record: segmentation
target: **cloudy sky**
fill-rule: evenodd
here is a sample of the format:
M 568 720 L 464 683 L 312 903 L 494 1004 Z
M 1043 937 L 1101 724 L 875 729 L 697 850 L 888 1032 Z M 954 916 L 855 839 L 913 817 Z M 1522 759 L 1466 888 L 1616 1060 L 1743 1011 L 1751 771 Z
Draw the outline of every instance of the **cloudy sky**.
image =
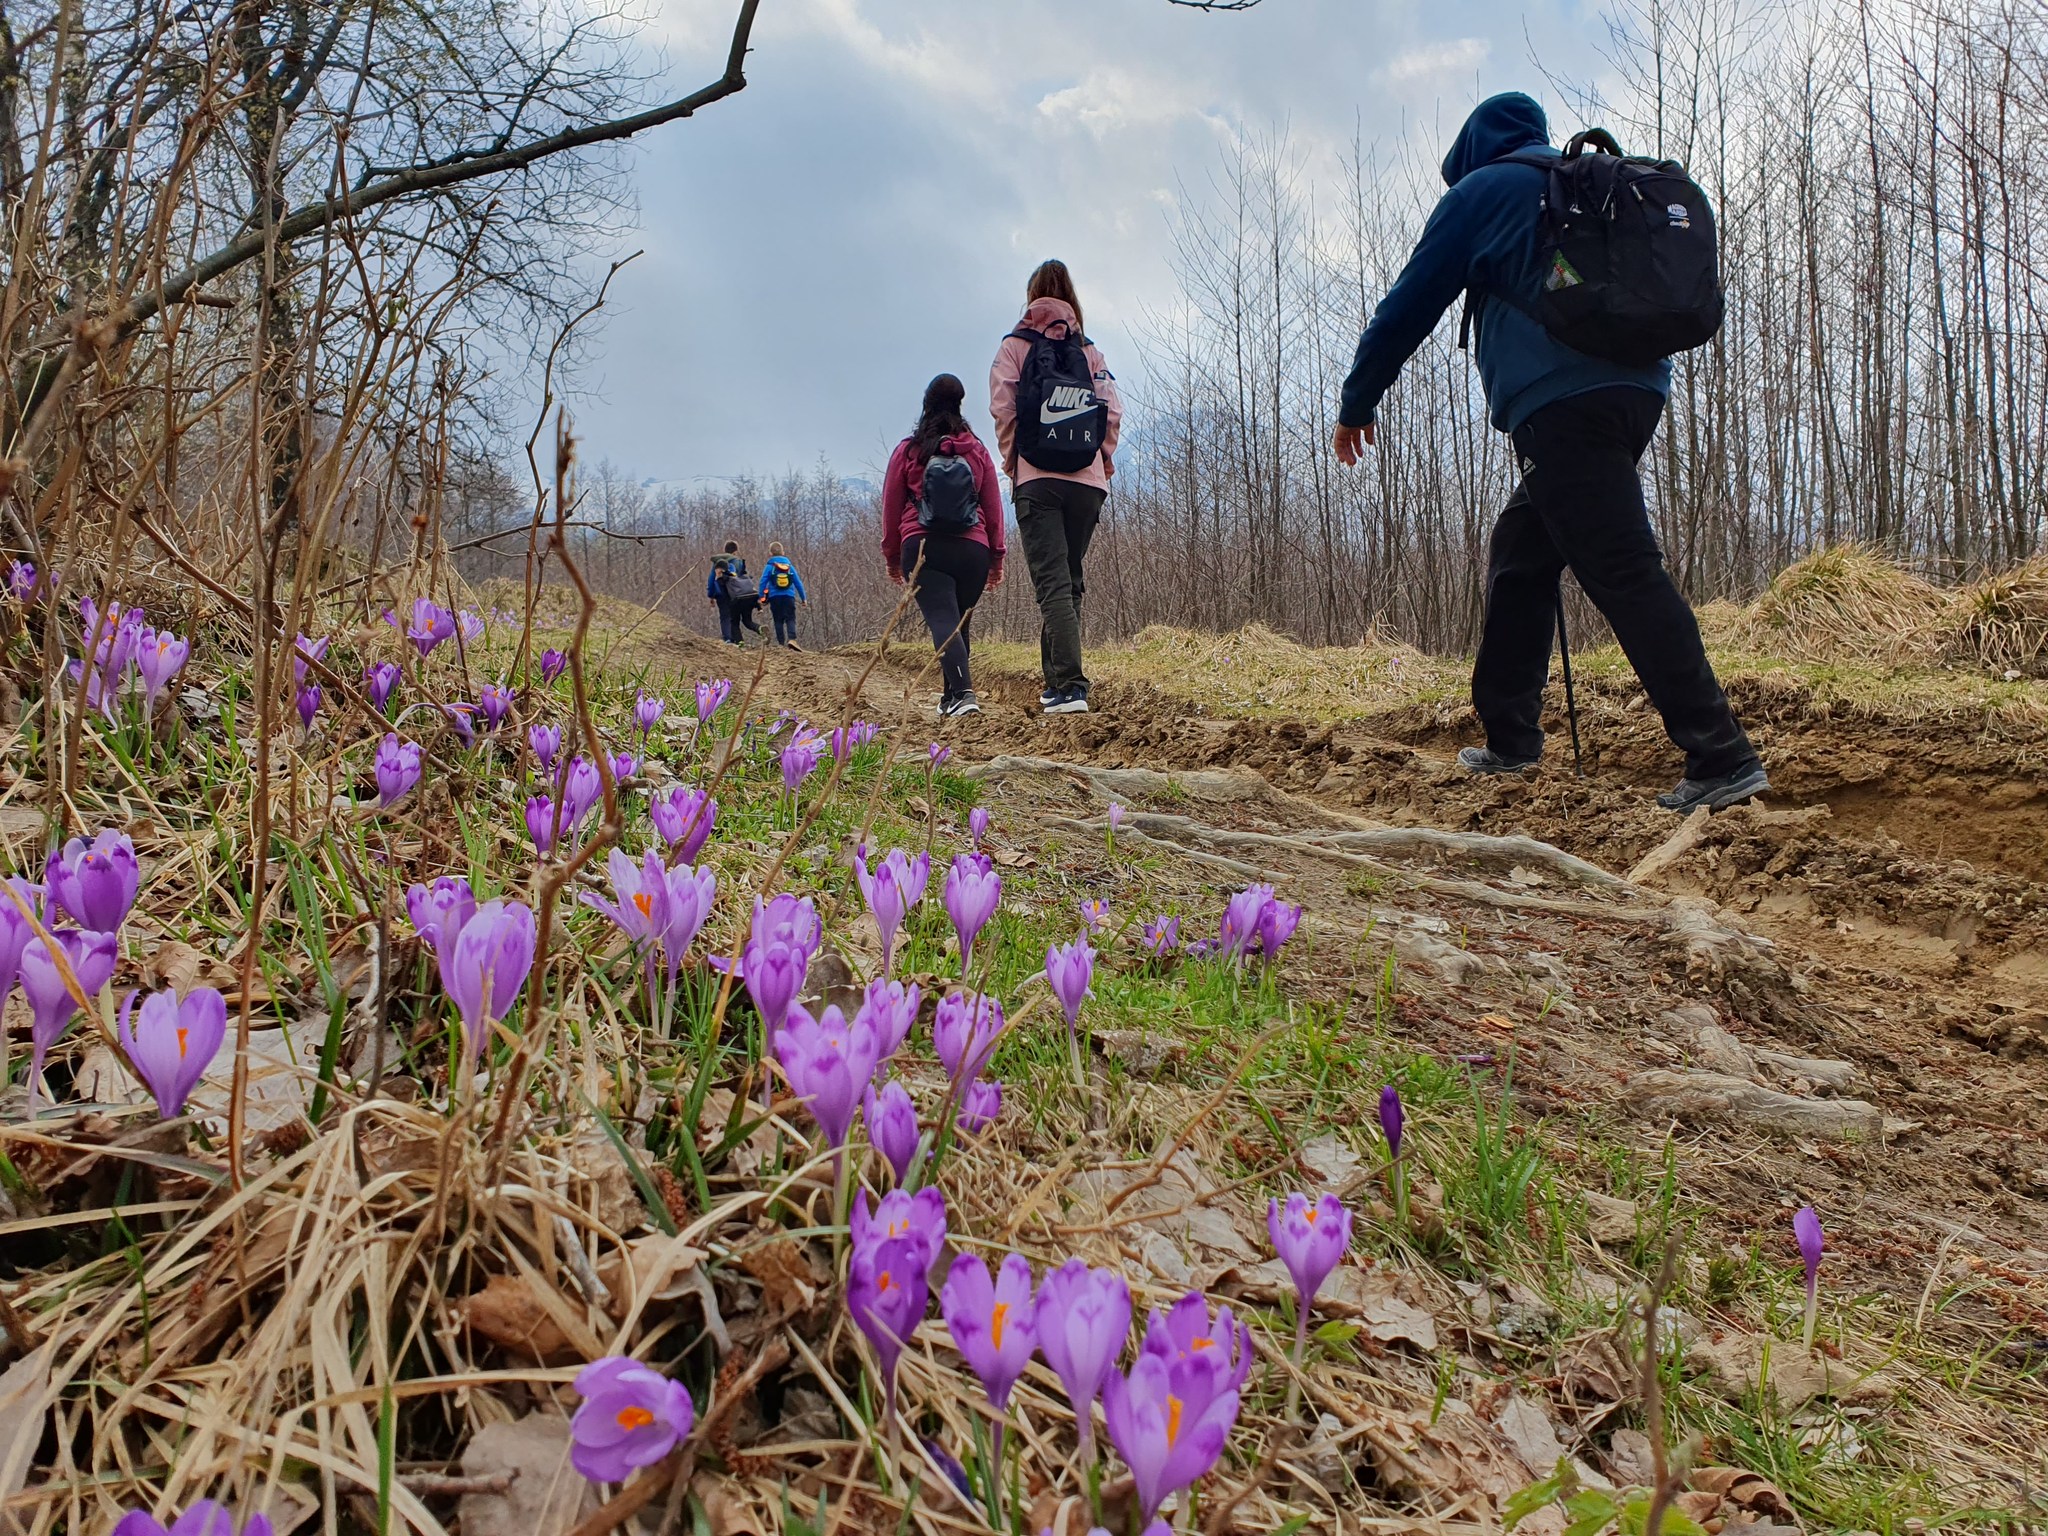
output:
M 1075 270 L 1093 334 L 1127 384 L 1141 374 L 1134 335 L 1146 304 L 1170 297 L 1169 220 L 1177 205 L 1203 202 L 1223 148 L 1238 135 L 1285 131 L 1313 174 L 1328 174 L 1356 132 L 1392 163 L 1405 141 L 1435 160 L 1474 101 L 1501 88 L 1529 88 L 1558 113 L 1540 66 L 1571 66 L 1606 35 L 1596 0 L 1270 0 L 1243 14 L 1198 14 L 1158 0 L 764 0 L 743 95 L 638 141 L 631 152 L 644 255 L 621 275 L 576 408 L 588 463 L 605 458 L 638 476 L 673 481 L 811 466 L 822 455 L 844 474 L 876 476 L 934 372 L 958 372 L 985 427 L 985 369 L 1001 336 L 1014 323 L 1029 268 L 1055 254 Z M 737 0 L 660 0 L 652 33 L 679 91 L 718 74 Z

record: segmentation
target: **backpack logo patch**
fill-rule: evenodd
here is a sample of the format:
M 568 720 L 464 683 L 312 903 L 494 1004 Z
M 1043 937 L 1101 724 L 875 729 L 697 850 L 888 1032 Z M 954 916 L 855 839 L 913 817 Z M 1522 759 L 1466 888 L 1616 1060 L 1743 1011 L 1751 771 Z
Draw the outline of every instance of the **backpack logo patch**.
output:
M 1097 408 L 1097 402 L 1092 390 L 1082 386 L 1065 385 L 1052 388 L 1041 405 L 1039 419 L 1042 425 L 1052 425 L 1090 412 Z
M 1689 211 L 1685 205 L 1677 203 L 1668 204 L 1666 210 L 1671 226 L 1688 230 L 1691 226 Z

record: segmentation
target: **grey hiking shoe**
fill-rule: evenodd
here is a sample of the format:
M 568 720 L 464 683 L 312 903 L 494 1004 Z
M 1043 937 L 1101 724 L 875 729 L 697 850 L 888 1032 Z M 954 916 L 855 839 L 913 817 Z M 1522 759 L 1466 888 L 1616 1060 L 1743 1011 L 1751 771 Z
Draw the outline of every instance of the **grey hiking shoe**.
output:
M 1472 774 L 1483 775 L 1518 773 L 1537 766 L 1541 758 L 1517 759 L 1505 757 L 1495 752 L 1489 747 L 1466 747 L 1460 749 L 1457 755 L 1458 764 Z
M 939 706 L 938 713 L 943 718 L 952 718 L 981 714 L 982 706 L 976 693 L 970 689 L 959 694 L 943 699 Z
M 1770 786 L 1766 772 L 1760 763 L 1753 764 L 1730 775 L 1700 780 L 1684 777 L 1672 791 L 1656 796 L 1657 804 L 1662 808 L 1684 815 L 1704 806 L 1712 810 L 1721 810 L 1747 801 L 1768 790 Z

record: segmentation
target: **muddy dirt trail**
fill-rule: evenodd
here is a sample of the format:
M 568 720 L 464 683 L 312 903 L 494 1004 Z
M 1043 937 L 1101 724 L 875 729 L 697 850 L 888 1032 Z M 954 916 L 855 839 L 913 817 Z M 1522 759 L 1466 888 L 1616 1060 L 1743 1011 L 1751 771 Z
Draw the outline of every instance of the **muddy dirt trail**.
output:
M 1206 911 L 1231 880 L 1278 879 L 1313 912 L 1318 940 L 1301 982 L 1366 997 L 1389 950 L 1401 971 L 1395 1024 L 1419 1046 L 1448 1054 L 1515 1052 L 1518 1093 L 1532 1110 L 1588 1116 L 1647 1150 L 1676 1134 L 1690 1192 L 1718 1205 L 1732 1253 L 1749 1233 L 1778 1234 L 1792 1206 L 1812 1199 L 1841 1214 L 1838 1257 L 1905 1304 L 1958 1264 L 1987 1277 L 1980 1319 L 2020 1361 L 2048 1350 L 2048 732 L 1995 721 L 1845 717 L 1784 676 L 1732 678 L 1729 688 L 1777 786 L 1765 803 L 1685 823 L 1650 802 L 1679 766 L 1640 694 L 1594 683 L 1581 690 L 1586 776 L 1573 776 L 1563 719 L 1552 721 L 1552 759 L 1531 775 L 1475 781 L 1451 761 L 1458 745 L 1478 739 L 1469 710 L 1414 707 L 1342 724 L 1220 717 L 1150 686 L 1103 682 L 1091 715 L 1048 719 L 1036 713 L 1037 678 L 983 672 L 984 715 L 940 726 L 915 652 L 874 666 L 867 655 L 770 655 L 762 695 L 821 721 L 857 712 L 944 741 L 987 777 L 999 817 L 1024 815 L 1081 885 L 1114 879 L 1088 853 L 1111 798 L 1132 809 L 1136 833 L 1177 860 L 1191 908 Z M 742 673 L 732 653 L 687 641 L 675 665 Z

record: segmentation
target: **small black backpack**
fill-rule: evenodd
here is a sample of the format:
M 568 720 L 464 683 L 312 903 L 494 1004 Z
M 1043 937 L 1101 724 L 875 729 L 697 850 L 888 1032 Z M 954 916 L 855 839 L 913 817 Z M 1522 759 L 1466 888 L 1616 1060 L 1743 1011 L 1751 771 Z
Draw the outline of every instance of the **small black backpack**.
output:
M 1056 340 L 1040 332 L 1020 327 L 1009 335 L 1026 341 L 1030 348 L 1018 378 L 1014 446 L 1022 460 L 1051 473 L 1075 473 L 1089 468 L 1100 450 L 1106 430 L 1107 406 L 1095 392 L 1086 338 L 1071 334 Z
M 951 439 L 942 441 L 940 448 L 925 464 L 922 479 L 922 491 L 917 508 L 919 525 L 929 534 L 941 536 L 960 536 L 972 531 L 980 524 L 979 500 L 971 460 L 951 452 Z
M 1504 158 L 1545 171 L 1547 183 L 1538 224 L 1544 288 L 1532 315 L 1557 342 L 1582 353 L 1630 366 L 1647 365 L 1709 342 L 1722 325 L 1724 306 L 1714 217 L 1707 195 L 1676 161 L 1624 155 L 1616 141 L 1602 129 L 1575 134 L 1560 157 L 1519 152 Z M 1470 325 L 1477 297 L 1468 295 L 1465 322 Z

